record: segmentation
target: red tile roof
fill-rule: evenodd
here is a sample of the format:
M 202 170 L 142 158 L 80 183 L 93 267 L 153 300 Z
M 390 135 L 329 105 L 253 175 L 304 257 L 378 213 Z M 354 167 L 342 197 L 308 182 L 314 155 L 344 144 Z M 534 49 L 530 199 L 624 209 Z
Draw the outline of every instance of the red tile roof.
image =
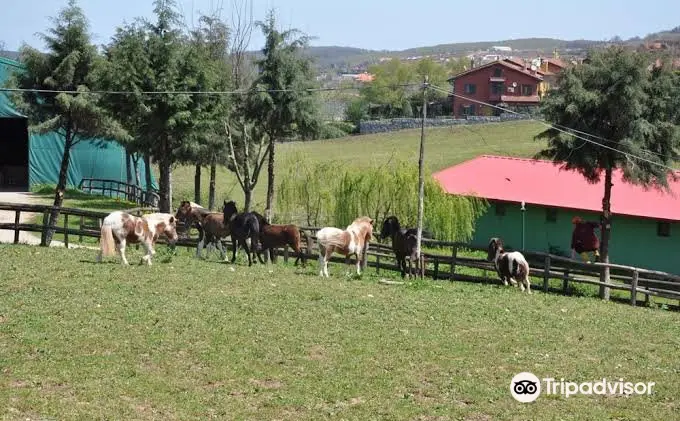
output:
M 504 60 L 496 60 L 474 68 L 465 71 L 451 77 L 446 81 L 451 81 L 461 77 L 462 76 L 490 67 L 494 65 L 501 65 L 509 69 L 525 74 L 538 80 L 543 80 L 542 76 L 538 74 L 535 74 L 529 70 L 523 69 L 514 64 L 511 63 Z
M 449 194 L 474 195 L 488 199 L 520 203 L 524 201 L 528 204 L 601 212 L 604 189 L 604 175 L 599 183 L 591 184 L 578 172 L 560 169 L 560 165 L 551 161 L 483 155 L 474 159 L 438 172 L 433 175 Z M 621 170 L 614 170 L 611 208 L 613 214 L 625 215 L 675 221 L 680 221 L 680 181 L 669 180 L 671 192 L 667 193 L 654 188 L 646 190 L 643 187 L 623 182 Z M 680 171 L 675 173 L 680 177 Z

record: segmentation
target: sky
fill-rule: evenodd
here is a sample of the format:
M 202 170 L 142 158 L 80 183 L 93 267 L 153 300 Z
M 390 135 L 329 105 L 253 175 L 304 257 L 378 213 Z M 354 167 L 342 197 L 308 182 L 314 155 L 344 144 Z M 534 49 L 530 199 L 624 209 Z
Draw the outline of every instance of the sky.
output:
M 680 0 L 653 0 L 629 2 L 618 0 L 569 0 L 564 2 L 540 0 L 515 0 L 508 2 L 493 0 L 467 2 L 450 0 L 349 0 L 335 1 L 311 0 L 252 0 L 254 20 L 264 20 L 267 10 L 274 9 L 282 29 L 296 28 L 315 38 L 310 45 L 336 45 L 378 50 L 400 50 L 415 47 L 457 42 L 486 41 L 533 37 L 604 40 L 617 35 L 625 39 L 680 26 Z M 67 4 L 67 0 L 8 0 L 13 5 L 3 8 L 0 40 L 7 50 L 17 50 L 24 42 L 43 51 L 42 42 L 36 33 L 43 32 L 51 25 L 50 16 L 56 16 L 60 8 Z M 94 44 L 107 44 L 116 27 L 139 16 L 152 18 L 153 0 L 78 0 L 88 17 Z M 208 12 L 222 3 L 224 19 L 229 19 L 232 0 L 177 0 L 189 28 L 199 12 Z M 264 37 L 256 30 L 251 42 L 251 49 L 261 49 Z

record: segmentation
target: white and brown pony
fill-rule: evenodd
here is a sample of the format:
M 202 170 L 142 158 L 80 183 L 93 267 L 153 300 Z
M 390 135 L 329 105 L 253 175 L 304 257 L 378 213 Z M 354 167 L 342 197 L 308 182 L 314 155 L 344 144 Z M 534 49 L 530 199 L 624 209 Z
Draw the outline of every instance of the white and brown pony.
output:
M 531 294 L 529 277 L 530 269 L 529 265 L 524 256 L 519 251 L 509 252 L 504 251 L 503 246 L 503 241 L 499 238 L 491 238 L 488 248 L 487 260 L 492 261 L 498 274 L 504 285 L 508 286 L 508 279 L 513 286 L 517 286 L 519 280 L 520 291 L 524 291 L 526 286 L 527 293 Z
M 356 271 L 357 275 L 361 275 L 361 263 L 363 255 L 368 249 L 369 242 L 373 235 L 373 219 L 366 216 L 356 218 L 345 230 L 334 227 L 324 227 L 316 233 L 318 243 L 319 255 L 319 275 L 329 277 L 328 270 L 328 262 L 334 252 L 344 255 L 349 269 L 349 255 L 356 255 Z
M 125 255 L 126 243 L 141 243 L 145 249 L 146 253 L 142 258 L 142 264 L 145 260 L 151 266 L 151 257 L 155 254 L 154 245 L 159 236 L 164 235 L 172 246 L 177 241 L 178 237 L 176 230 L 176 219 L 173 215 L 165 213 L 152 213 L 138 217 L 122 211 L 114 211 L 104 218 L 100 232 L 100 250 L 97 256 L 97 262 L 101 262 L 103 256 L 115 256 L 115 248 L 120 252 L 123 266 L 129 264 Z
M 230 236 L 230 229 L 229 224 L 224 224 L 223 212 L 211 212 L 207 209 L 193 202 L 187 201 L 182 201 L 176 213 L 176 217 L 183 225 L 182 233 L 188 233 L 192 226 L 197 228 L 199 232 L 199 239 L 196 250 L 196 257 L 202 258 L 202 251 L 207 245 L 206 258 L 213 247 L 219 249 L 222 260 L 227 260 L 227 255 L 222 240 Z

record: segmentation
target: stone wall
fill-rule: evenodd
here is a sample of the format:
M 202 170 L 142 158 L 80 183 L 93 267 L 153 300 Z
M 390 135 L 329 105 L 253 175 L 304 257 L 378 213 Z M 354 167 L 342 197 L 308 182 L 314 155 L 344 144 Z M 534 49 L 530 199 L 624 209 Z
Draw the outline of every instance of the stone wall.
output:
M 406 129 L 413 129 L 420 128 L 422 123 L 422 118 L 393 118 L 395 119 L 373 120 L 360 121 L 360 134 L 364 134 L 388 132 Z M 475 124 L 497 122 L 520 120 L 526 120 L 531 118 L 525 115 L 509 114 L 503 114 L 500 116 L 469 116 L 465 119 L 441 118 L 432 118 L 426 119 L 426 127 L 443 127 L 467 124 Z

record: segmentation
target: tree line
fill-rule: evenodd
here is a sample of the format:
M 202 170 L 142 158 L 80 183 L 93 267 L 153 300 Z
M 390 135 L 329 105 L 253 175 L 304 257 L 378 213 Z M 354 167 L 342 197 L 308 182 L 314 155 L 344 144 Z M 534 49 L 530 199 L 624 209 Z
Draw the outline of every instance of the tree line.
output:
M 397 58 L 392 58 L 370 66 L 367 71 L 374 77 L 373 82 L 362 85 L 359 89 L 359 94 L 348 103 L 345 114 L 345 119 L 358 127 L 360 121 L 368 119 L 393 118 L 404 117 L 408 118 L 420 115 L 423 101 L 422 92 L 418 85 L 427 77 L 430 84 L 444 88 L 449 88 L 449 78 L 466 70 L 470 67 L 470 63 L 465 59 L 450 58 L 446 61 L 436 61 L 428 57 L 412 61 L 404 61 Z M 437 90 L 427 90 L 427 98 L 429 103 L 428 110 L 428 116 L 453 115 L 452 102 L 447 98 L 447 94 Z
M 156 162 L 159 170 L 160 212 L 170 212 L 172 199 L 171 182 L 173 165 L 195 165 L 198 183 L 202 167 L 210 167 L 209 208 L 215 207 L 215 179 L 217 166 L 224 166 L 235 173 L 245 196 L 244 209 L 250 209 L 253 190 L 263 171 L 267 173 L 267 193 L 266 216 L 271 219 L 274 199 L 276 143 L 284 139 L 312 139 L 323 135 L 324 130 L 312 92 L 307 89 L 317 87 L 309 58 L 299 53 L 308 46 L 309 37 L 296 30 L 279 30 L 273 10 L 261 21 L 252 20 L 250 0 L 233 1 L 230 24 L 216 11 L 201 15 L 196 26 L 187 28 L 174 0 L 154 0 L 154 19 L 139 18 L 118 27 L 108 43 L 100 47 L 92 43 L 87 18 L 76 0 L 68 0 L 45 33 L 40 34 L 47 48 L 44 52 L 28 45 L 21 46 L 20 56 L 26 71 L 14 74 L 7 86 L 24 89 L 13 93 L 11 100 L 28 117 L 31 131 L 42 133 L 56 131 L 64 137 L 65 143 L 54 199 L 55 208 L 49 218 L 50 231 L 44 240 L 45 246 L 50 243 L 63 200 L 72 148 L 83 140 L 94 138 L 112 139 L 123 145 L 128 155 L 146 161 L 146 189 L 151 189 L 151 161 Z M 266 39 L 259 59 L 253 61 L 247 51 L 254 30 L 260 30 Z M 140 177 L 133 175 L 128 162 L 128 180 Z M 231 94 L 205 94 L 217 91 Z

